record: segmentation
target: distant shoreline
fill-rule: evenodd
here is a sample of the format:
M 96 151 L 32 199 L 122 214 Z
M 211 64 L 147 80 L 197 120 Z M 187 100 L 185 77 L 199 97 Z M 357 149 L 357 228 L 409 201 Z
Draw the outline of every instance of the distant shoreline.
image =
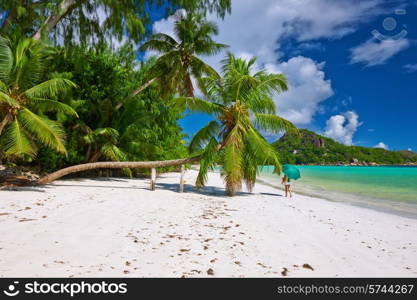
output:
M 359 195 L 354 194 L 350 194 L 338 191 L 334 191 L 326 190 L 327 195 L 318 195 L 312 191 L 312 187 L 307 185 L 309 189 L 305 189 L 295 188 L 294 192 L 301 195 L 308 197 L 319 198 L 326 201 L 343 203 L 349 205 L 365 208 L 377 211 L 400 216 L 413 219 L 417 219 L 417 212 L 408 211 L 403 208 L 398 207 L 392 199 L 374 198 L 367 196 L 360 197 Z M 279 183 L 275 184 L 269 181 L 261 175 L 256 179 L 257 183 L 281 190 L 283 190 Z M 342 196 L 343 200 L 337 199 Z M 340 197 L 336 197 L 337 194 Z
M 292 165 L 299 166 L 331 166 L 350 167 L 417 167 L 417 164 L 382 164 L 368 165 L 348 164 L 294 164 Z

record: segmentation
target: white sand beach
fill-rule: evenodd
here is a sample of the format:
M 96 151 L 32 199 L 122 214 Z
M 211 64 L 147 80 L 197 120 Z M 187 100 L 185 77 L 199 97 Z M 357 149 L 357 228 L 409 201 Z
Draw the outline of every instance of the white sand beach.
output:
M 112 178 L 59 180 L 48 186 L 0 191 L 0 277 L 184 277 L 334 277 L 417 277 L 417 220 L 397 215 L 296 194 L 293 199 L 283 198 L 282 191 L 260 184 L 256 184 L 253 194 L 242 193 L 232 199 L 224 196 L 223 183 L 218 173 L 210 173 L 207 188 L 197 193 L 193 187 L 196 171 L 187 171 L 185 193 L 178 193 L 179 173 L 162 174 L 158 178 L 156 191 L 149 191 L 149 180 Z

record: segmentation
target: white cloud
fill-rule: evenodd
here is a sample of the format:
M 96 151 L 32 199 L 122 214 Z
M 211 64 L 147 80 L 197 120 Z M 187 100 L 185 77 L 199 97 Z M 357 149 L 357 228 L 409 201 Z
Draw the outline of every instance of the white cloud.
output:
M 406 71 L 410 73 L 415 72 L 417 71 L 417 63 L 415 64 L 407 64 L 403 67 L 407 70 Z
M 207 17 L 219 25 L 219 35 L 216 40 L 231 46 L 230 50 L 236 54 L 243 52 L 250 53 L 260 58 L 262 63 L 269 62 L 275 62 L 279 56 L 280 40 L 286 37 L 292 37 L 299 41 L 305 42 L 322 38 L 328 38 L 332 39 L 339 38 L 356 30 L 360 23 L 369 21 L 371 17 L 382 13 L 381 0 L 359 0 L 345 1 L 323 0 L 264 0 L 260 2 L 252 0 L 233 0 L 232 5 L 232 14 L 228 15 L 222 21 L 214 14 Z M 172 34 L 174 17 L 170 17 L 159 21 L 154 24 L 154 31 Z
M 380 142 L 373 147 L 375 148 L 381 148 L 387 150 L 390 148 L 385 144 L 386 143 Z
M 412 150 L 412 148 L 408 148 L 407 150 L 411 152 Z
M 347 145 L 352 145 L 353 141 L 353 136 L 359 126 L 363 125 L 359 120 L 359 116 L 353 111 L 344 112 L 346 113 L 331 116 L 326 122 L 325 135 Z
M 163 33 L 167 34 L 171 36 L 176 36 L 174 33 L 174 25 L 175 21 L 181 17 L 181 15 L 187 14 L 186 13 L 186 11 L 182 9 L 179 9 L 172 15 L 165 19 L 163 19 L 154 23 L 152 28 L 154 33 Z
M 269 72 L 284 73 L 288 80 L 289 84 L 289 91 L 274 97 L 277 107 L 278 114 L 283 117 L 293 122 L 298 125 L 305 125 L 311 123 L 315 113 L 319 111 L 321 103 L 334 94 L 331 85 L 331 81 L 326 79 L 323 71 L 324 63 L 318 63 L 309 58 L 301 56 L 290 58 L 288 61 L 274 64 L 266 64 L 265 67 Z
M 248 0 L 232 0 L 232 14 L 226 16 L 224 20 L 220 20 L 214 14 L 207 17 L 216 22 L 219 28 L 219 35 L 213 38 L 218 42 L 230 45 L 229 51 L 240 57 L 249 57 L 256 56 L 258 60 L 258 67 L 266 66 L 270 71 L 281 71 L 287 76 L 289 83 L 289 91 L 275 97 L 279 114 L 299 125 L 306 125 L 312 122 L 315 114 L 319 111 L 321 103 L 333 95 L 331 81 L 327 79 L 323 70 L 325 64 L 316 62 L 307 57 L 301 56 L 294 57 L 286 61 L 278 62 L 282 55 L 281 43 L 287 38 L 291 38 L 301 43 L 299 48 L 319 48 L 318 40 L 323 38 L 336 39 L 355 31 L 360 23 L 367 22 L 382 12 L 381 4 L 383 0 L 359 0 L 345 1 L 323 0 L 264 0 L 260 1 Z M 174 16 L 159 21 L 154 24 L 154 32 L 162 32 L 173 35 Z M 216 69 L 220 71 L 220 61 L 224 56 L 224 52 L 214 57 L 204 57 L 205 61 Z
M 297 53 L 298 52 L 315 50 L 318 51 L 325 51 L 326 48 L 325 47 L 322 43 L 318 42 L 303 42 L 296 47 L 298 48 L 294 51 Z
M 363 63 L 367 66 L 374 66 L 383 64 L 392 57 L 398 53 L 408 48 L 410 44 L 409 39 L 401 39 L 395 40 L 391 39 L 385 40 L 380 41 L 375 39 L 371 39 L 358 46 L 351 49 L 351 63 Z
M 300 1 L 288 0 L 264 0 L 260 1 L 246 0 L 234 0 L 232 4 L 232 14 L 227 16 L 223 20 L 219 20 L 213 16 L 212 19 L 218 22 L 220 30 L 218 41 L 231 45 L 231 51 L 235 53 L 248 52 L 262 59 L 262 62 L 274 62 L 279 54 L 281 38 L 292 37 L 299 41 L 309 41 L 324 38 L 339 38 L 354 31 L 360 23 L 369 20 L 369 17 L 381 13 L 380 0 L 341 1 L 327 0 L 304 0 Z

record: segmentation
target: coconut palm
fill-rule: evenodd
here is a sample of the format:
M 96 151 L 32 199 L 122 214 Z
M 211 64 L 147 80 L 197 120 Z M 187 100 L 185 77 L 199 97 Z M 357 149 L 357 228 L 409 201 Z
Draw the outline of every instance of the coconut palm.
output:
M 181 15 L 175 23 L 174 32 L 178 40 L 171 36 L 163 33 L 154 34 L 150 39 L 142 45 L 141 50 L 146 51 L 150 50 L 158 52 L 161 55 L 149 72 L 150 79 L 141 87 L 131 95 L 135 95 L 154 82 L 159 81 L 164 96 L 171 92 L 176 91 L 181 95 L 193 97 L 194 93 L 192 78 L 194 78 L 203 89 L 201 82 L 202 76 L 218 76 L 216 71 L 196 56 L 203 55 L 210 56 L 218 53 L 228 46 L 215 42 L 211 36 L 218 34 L 218 29 L 215 23 L 206 21 L 202 15 L 194 14 L 189 14 L 185 15 Z
M 251 191 L 254 185 L 259 166 L 270 164 L 275 166 L 276 172 L 280 172 L 281 168 L 278 153 L 264 138 L 260 132 L 268 132 L 277 133 L 290 130 L 297 130 L 290 122 L 276 115 L 275 104 L 271 97 L 275 93 L 280 93 L 287 90 L 287 82 L 284 74 L 272 74 L 263 70 L 253 73 L 255 58 L 247 61 L 235 57 L 229 53 L 223 63 L 222 78 L 208 77 L 203 80 L 206 86 L 207 98 L 203 99 L 188 97 L 177 98 L 175 105 L 187 108 L 191 110 L 205 112 L 214 115 L 215 119 L 208 124 L 195 134 L 189 145 L 191 153 L 201 153 L 200 169 L 195 186 L 199 188 L 203 187 L 207 179 L 207 172 L 219 162 L 222 166 L 222 172 L 226 185 L 227 195 L 232 196 L 241 189 L 242 183 L 246 182 L 247 188 Z
M 25 37 L 13 43 L 8 38 L 0 37 L 0 140 L 2 151 L 7 156 L 21 157 L 27 155 L 33 158 L 37 152 L 37 143 L 45 145 L 59 152 L 66 154 L 66 150 L 63 143 L 64 139 L 64 130 L 57 122 L 48 118 L 46 113 L 53 112 L 60 112 L 77 116 L 76 112 L 70 107 L 54 99 L 76 85 L 69 80 L 60 78 L 54 78 L 41 82 L 49 49 L 40 42 Z

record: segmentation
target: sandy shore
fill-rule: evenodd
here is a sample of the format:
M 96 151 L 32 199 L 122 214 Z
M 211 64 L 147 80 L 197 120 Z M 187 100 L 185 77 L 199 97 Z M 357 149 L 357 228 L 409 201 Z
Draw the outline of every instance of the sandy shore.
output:
M 201 193 L 196 193 L 193 186 L 196 171 L 186 171 L 186 193 L 177 193 L 179 173 L 165 174 L 159 177 L 156 191 L 149 191 L 149 180 L 127 179 L 61 180 L 45 187 L 33 188 L 20 188 L 15 191 L 0 191 L 0 277 L 48 276 L 59 277 L 198 277 L 207 276 L 230 277 L 320 276 L 359 277 L 391 277 L 404 276 L 417 277 L 417 220 L 361 207 L 298 195 L 291 199 L 283 198 L 282 192 L 258 183 L 253 194 L 243 193 L 233 198 L 224 197 L 222 178 L 216 173 L 210 173 L 208 185 Z

